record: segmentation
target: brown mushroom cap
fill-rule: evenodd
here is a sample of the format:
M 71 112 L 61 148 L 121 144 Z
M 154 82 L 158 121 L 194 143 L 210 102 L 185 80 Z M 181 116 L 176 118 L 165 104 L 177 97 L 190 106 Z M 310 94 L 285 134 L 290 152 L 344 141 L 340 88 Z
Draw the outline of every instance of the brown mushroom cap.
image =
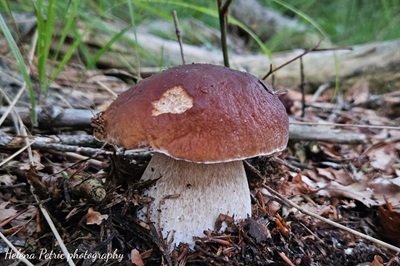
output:
M 257 78 L 250 74 L 215 65 L 205 64 L 192 64 L 171 68 L 141 81 L 135 86 L 121 94 L 98 118 L 102 130 L 95 129 L 95 136 L 128 149 L 147 147 L 175 158 L 194 162 L 209 163 L 225 162 L 263 155 L 267 155 L 284 149 L 288 141 L 288 117 L 284 107 L 276 95 L 266 90 L 266 85 Z

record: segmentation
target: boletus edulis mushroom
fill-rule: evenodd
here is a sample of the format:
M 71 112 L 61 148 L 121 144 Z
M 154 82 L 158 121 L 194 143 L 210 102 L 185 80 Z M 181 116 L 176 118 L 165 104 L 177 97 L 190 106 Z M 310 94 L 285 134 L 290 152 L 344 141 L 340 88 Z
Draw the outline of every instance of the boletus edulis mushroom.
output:
M 193 236 L 201 236 L 206 229 L 214 229 L 215 222 L 220 213 L 232 215 L 237 219 L 244 219 L 251 215 L 251 204 L 249 188 L 242 160 L 261 155 L 269 155 L 284 150 L 288 141 L 288 117 L 284 107 L 276 95 L 267 88 L 267 84 L 250 74 L 215 65 L 205 64 L 190 64 L 171 68 L 141 81 L 135 86 L 121 94 L 108 108 L 94 119 L 96 137 L 128 149 L 148 147 L 154 154 L 143 175 L 141 180 L 157 180 L 154 185 L 147 190 L 146 195 L 154 199 L 148 208 L 149 217 L 161 231 L 164 237 L 173 236 L 175 244 L 183 242 L 193 245 Z

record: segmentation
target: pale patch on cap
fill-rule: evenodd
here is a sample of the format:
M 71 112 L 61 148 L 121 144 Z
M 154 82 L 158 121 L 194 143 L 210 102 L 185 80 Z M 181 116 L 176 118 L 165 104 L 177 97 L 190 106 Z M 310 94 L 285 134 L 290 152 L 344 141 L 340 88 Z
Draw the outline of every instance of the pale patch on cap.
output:
M 166 113 L 179 114 L 183 113 L 189 109 L 193 107 L 193 99 L 186 91 L 182 86 L 176 86 L 171 88 L 164 92 L 160 99 L 152 102 L 153 109 L 152 112 L 152 116 L 157 116 Z

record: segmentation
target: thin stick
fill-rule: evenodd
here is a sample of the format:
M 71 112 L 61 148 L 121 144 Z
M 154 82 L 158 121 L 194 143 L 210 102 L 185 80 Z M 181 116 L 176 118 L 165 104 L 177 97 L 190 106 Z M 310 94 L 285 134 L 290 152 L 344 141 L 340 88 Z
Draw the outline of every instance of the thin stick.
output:
M 329 123 L 324 123 L 312 122 L 302 121 L 304 122 L 298 121 L 290 121 L 290 124 L 296 125 L 300 125 L 319 126 L 326 126 L 345 127 L 363 128 L 374 129 L 383 129 L 396 130 L 400 130 L 400 128 L 399 126 L 395 126 L 375 125 L 367 125 L 353 124 L 349 124 Z
M 279 66 L 273 69 L 270 68 L 269 72 L 262 78 L 264 80 L 270 76 L 273 73 L 284 67 L 289 64 L 298 59 L 302 57 L 310 52 L 315 50 L 318 49 L 319 46 L 323 39 L 320 39 L 319 41 L 314 47 L 310 49 L 304 50 L 304 52 L 297 56 L 293 58 Z
M 263 185 L 263 189 L 264 188 L 274 196 L 286 205 L 294 208 L 307 215 L 322 221 L 330 225 L 346 231 L 352 234 L 365 239 L 374 243 L 382 246 L 396 252 L 400 252 L 400 248 L 372 237 L 352 229 L 330 220 L 319 215 L 302 208 L 296 204 L 285 198 L 281 196 L 278 192 L 266 185 Z M 245 161 L 245 163 L 259 178 L 263 178 L 262 174 L 252 165 Z
M 174 22 L 175 30 L 175 31 L 180 48 L 180 52 L 182 61 L 182 64 L 185 64 L 184 54 L 183 49 L 181 33 L 179 26 L 179 23 L 176 10 L 173 10 L 172 13 Z
M 295 266 L 295 264 L 282 252 L 278 252 L 278 254 L 282 259 L 288 266 Z
M 304 118 L 305 114 L 305 85 L 304 78 L 305 80 L 304 74 L 304 70 L 303 57 L 300 57 L 300 76 L 301 80 L 300 84 L 300 88 L 302 96 L 301 100 L 302 106 L 301 117 Z
M 66 258 L 68 265 L 73 266 L 75 266 L 74 262 L 73 262 L 69 252 L 66 247 L 63 241 L 49 215 L 47 211 L 42 205 L 36 195 L 35 194 L 35 198 L 38 203 L 39 201 L 39 207 L 44 217 L 51 229 L 63 253 Z
M 118 96 L 113 90 L 106 86 L 103 82 L 99 81 L 96 81 L 97 84 L 104 89 L 109 93 L 112 95 L 113 99 L 116 99 Z
M 22 262 L 29 266 L 35 266 L 30 261 L 26 259 L 26 256 L 17 249 L 0 231 L 0 237 L 7 245 L 8 246 L 12 249 L 17 256 L 17 260 L 18 259 Z
M 26 88 L 26 84 L 25 82 L 18 92 L 11 103 L 9 105 L 7 108 L 7 109 L 2 115 L 0 119 L 0 127 L 2 124 L 13 109 L 15 105 L 24 92 L 25 92 Z M 2 90 L 1 90 L 3 95 L 8 99 L 8 98 L 4 91 Z
M 229 61 L 227 45 L 227 15 L 229 6 L 232 1 L 233 0 L 226 0 L 226 1 L 222 6 L 222 0 L 217 0 L 218 8 L 219 20 L 221 36 L 221 46 L 223 54 L 224 64 L 226 67 L 230 67 Z
M 10 161 L 18 155 L 30 147 L 34 142 L 33 140 L 32 142 L 31 142 L 27 144 L 23 147 L 21 148 L 17 151 L 5 159 L 1 162 L 0 163 L 0 167 L 4 165 Z
M 20 149 L 17 154 L 13 154 L 11 158 L 7 158 L 7 162 L 27 148 L 24 144 L 27 138 L 28 139 L 32 148 L 42 150 L 52 150 L 56 151 L 77 153 L 91 157 L 101 155 L 111 156 L 112 155 L 123 156 L 134 159 L 144 159 L 149 157 L 152 153 L 147 149 L 140 149 L 125 151 L 120 150 L 115 152 L 103 149 L 104 143 L 101 147 L 101 141 L 94 145 L 94 139 L 92 136 L 72 135 L 61 135 L 57 136 L 36 136 L 24 137 L 16 136 L 18 137 L 0 136 L 0 150 L 5 149 L 11 150 Z M 86 146 L 96 145 L 101 148 L 86 147 Z M 4 164 L 5 162 L 1 162 L 0 166 Z

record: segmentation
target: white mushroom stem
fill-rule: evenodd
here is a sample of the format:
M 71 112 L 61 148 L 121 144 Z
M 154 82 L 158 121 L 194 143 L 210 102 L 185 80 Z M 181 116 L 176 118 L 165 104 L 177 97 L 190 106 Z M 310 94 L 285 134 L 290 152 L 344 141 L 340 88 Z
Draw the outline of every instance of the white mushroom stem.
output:
M 242 161 L 213 164 L 201 164 L 173 159 L 165 155 L 156 153 L 152 158 L 143 175 L 141 180 L 149 180 L 160 179 L 145 194 L 155 199 L 148 208 L 150 221 L 155 223 L 156 228 L 160 228 L 164 238 L 173 236 L 175 245 L 181 242 L 194 246 L 193 236 L 204 236 L 203 231 L 209 229 L 214 229 L 215 222 L 220 213 L 234 215 L 235 219 L 243 219 L 251 215 L 250 193 L 247 180 Z

